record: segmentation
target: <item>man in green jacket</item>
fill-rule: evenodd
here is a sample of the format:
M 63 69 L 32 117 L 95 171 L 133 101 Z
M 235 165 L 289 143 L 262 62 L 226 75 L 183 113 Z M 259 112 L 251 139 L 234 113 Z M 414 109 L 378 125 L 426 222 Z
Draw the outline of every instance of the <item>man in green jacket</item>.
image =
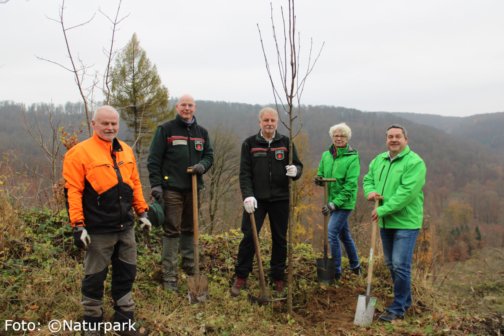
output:
M 165 221 L 163 225 L 163 238 L 162 263 L 164 268 L 163 277 L 164 286 L 168 291 L 178 292 L 177 281 L 178 275 L 177 268 L 179 244 L 182 258 L 182 269 L 189 275 L 193 275 L 194 262 L 192 179 L 186 168 L 193 166 L 192 173 L 197 175 L 198 190 L 203 189 L 203 182 L 202 175 L 209 170 L 213 163 L 213 150 L 207 130 L 198 124 L 194 116 L 196 105 L 193 96 L 186 94 L 180 97 L 176 105 L 177 114 L 175 119 L 165 122 L 157 128 L 151 143 L 147 164 L 152 192 L 152 196 L 160 203 L 164 202 Z
M 399 318 L 403 318 L 406 310 L 412 305 L 411 292 L 411 263 L 416 239 L 423 220 L 423 202 L 424 198 L 422 188 L 425 184 L 426 168 L 424 161 L 408 147 L 407 130 L 402 125 L 394 124 L 387 129 L 386 136 L 386 142 L 389 152 L 380 154 L 370 163 L 369 172 L 364 178 L 363 182 L 365 195 L 369 201 L 374 201 L 376 196 L 383 196 L 384 198 L 379 207 L 372 212 L 372 221 L 379 219 L 380 232 L 385 259 L 394 283 L 394 300 L 391 307 L 385 308 L 386 313 L 378 319 L 389 322 Z

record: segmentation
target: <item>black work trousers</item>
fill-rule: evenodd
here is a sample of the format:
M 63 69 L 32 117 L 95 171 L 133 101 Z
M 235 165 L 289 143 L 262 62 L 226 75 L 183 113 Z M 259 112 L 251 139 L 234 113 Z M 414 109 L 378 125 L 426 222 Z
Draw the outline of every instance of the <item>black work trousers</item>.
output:
M 283 280 L 286 265 L 287 249 L 287 241 L 286 237 L 288 224 L 289 208 L 289 200 L 277 201 L 272 202 L 262 201 L 258 201 L 258 206 L 254 213 L 258 236 L 263 224 L 267 213 L 269 217 L 272 236 L 271 273 L 272 281 Z M 253 267 L 253 262 L 255 254 L 255 248 L 250 218 L 250 215 L 244 210 L 242 222 L 242 230 L 244 236 L 239 246 L 238 258 L 238 262 L 235 266 L 235 275 L 241 278 L 247 278 Z

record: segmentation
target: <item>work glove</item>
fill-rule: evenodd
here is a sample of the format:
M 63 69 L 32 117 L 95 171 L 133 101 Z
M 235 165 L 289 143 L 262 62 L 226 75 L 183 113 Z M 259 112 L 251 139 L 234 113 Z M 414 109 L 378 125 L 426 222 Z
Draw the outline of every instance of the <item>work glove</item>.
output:
M 202 175 L 205 171 L 205 166 L 202 164 L 199 163 L 195 165 L 194 166 L 192 170 L 192 174 L 195 175 Z
M 246 212 L 250 214 L 254 212 L 257 207 L 257 200 L 254 198 L 256 197 L 247 197 L 244 201 L 244 207 L 246 211 Z
M 325 216 L 329 215 L 330 213 L 336 210 L 335 204 L 331 202 L 322 207 L 322 212 L 324 215 Z
M 297 167 L 294 165 L 290 165 L 286 166 L 286 168 L 287 171 L 286 176 L 291 177 L 296 177 L 297 173 Z
M 152 225 L 150 221 L 148 220 L 147 215 L 147 211 L 139 215 L 140 229 L 145 232 L 148 233 L 151 231 Z
M 78 248 L 83 250 L 86 251 L 88 250 L 88 246 L 91 242 L 90 236 L 89 236 L 87 231 L 84 226 L 76 226 L 73 228 L 74 234 L 74 245 Z
M 155 198 L 158 203 L 161 203 L 163 199 L 163 190 L 161 185 L 160 185 L 153 187 L 151 191 L 151 195 Z
M 316 178 L 315 176 L 314 183 L 318 186 L 322 187 L 324 186 L 324 182 L 320 181 L 324 178 L 321 176 L 317 176 Z

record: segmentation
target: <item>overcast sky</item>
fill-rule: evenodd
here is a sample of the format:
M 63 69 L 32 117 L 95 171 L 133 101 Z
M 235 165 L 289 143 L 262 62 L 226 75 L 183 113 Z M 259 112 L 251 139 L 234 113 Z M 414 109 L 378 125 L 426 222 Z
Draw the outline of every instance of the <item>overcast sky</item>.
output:
M 301 34 L 302 60 L 306 63 L 311 37 L 316 51 L 325 43 L 320 59 L 308 79 L 301 104 L 342 106 L 367 111 L 412 112 L 459 116 L 504 111 L 504 0 L 438 0 L 404 1 L 372 0 L 360 1 L 298 0 L 296 4 L 297 28 Z M 271 36 L 270 1 L 172 0 L 123 0 L 120 17 L 130 14 L 121 24 L 116 37 L 116 47 L 124 47 L 135 31 L 151 62 L 156 64 L 162 80 L 172 96 L 190 93 L 197 99 L 258 104 L 265 104 L 274 102 L 257 29 L 259 23 L 276 77 L 278 74 Z M 56 65 L 36 59 L 35 55 L 70 66 L 60 25 L 45 16 L 57 19 L 62 0 L 11 0 L 0 5 L 0 99 L 26 103 L 80 101 L 80 95 L 71 73 Z M 118 0 L 66 0 L 65 21 L 68 27 L 87 21 L 96 13 L 94 18 L 88 25 L 68 31 L 70 45 L 75 57 L 79 56 L 88 65 L 94 65 L 91 71 L 103 72 L 107 61 L 102 49 L 110 47 L 110 24 L 98 8 L 113 18 L 117 8 Z M 281 4 L 286 8 L 287 0 L 273 2 L 274 13 L 279 15 Z M 281 27 L 280 17 L 275 15 L 277 28 Z

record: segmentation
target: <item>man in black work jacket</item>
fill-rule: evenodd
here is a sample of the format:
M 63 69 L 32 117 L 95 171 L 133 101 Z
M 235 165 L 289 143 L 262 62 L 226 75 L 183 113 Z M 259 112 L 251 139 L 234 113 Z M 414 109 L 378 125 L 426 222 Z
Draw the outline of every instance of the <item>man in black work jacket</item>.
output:
M 279 134 L 276 130 L 278 123 L 278 112 L 271 108 L 264 108 L 259 113 L 259 124 L 261 129 L 257 134 L 246 139 L 242 145 L 239 179 L 242 196 L 244 200 L 244 210 L 242 222 L 242 231 L 244 235 L 239 247 L 238 262 L 235 267 L 235 280 L 230 290 L 231 296 L 238 296 L 243 287 L 252 268 L 255 249 L 249 214 L 254 213 L 258 234 L 262 226 L 267 213 L 269 217 L 273 243 L 271 261 L 271 278 L 274 288 L 279 295 L 283 295 L 283 280 L 286 263 L 287 251 L 287 242 L 286 237 L 289 213 L 289 197 L 288 180 L 290 176 L 294 181 L 300 178 L 303 166 L 299 159 L 294 143 L 293 147 L 293 165 L 289 165 L 289 138 Z
M 206 129 L 197 124 L 194 114 L 196 106 L 193 96 L 186 94 L 179 98 L 176 106 L 177 114 L 175 119 L 165 122 L 157 128 L 150 147 L 147 165 L 152 192 L 152 196 L 160 203 L 164 201 L 165 221 L 163 225 L 163 236 L 162 263 L 164 268 L 163 277 L 164 288 L 174 292 L 178 291 L 177 283 L 178 273 L 177 269 L 179 245 L 182 259 L 182 269 L 189 275 L 193 275 L 194 261 L 192 177 L 187 172 L 188 167 L 193 166 L 192 173 L 197 175 L 197 189 L 201 190 L 203 186 L 202 175 L 210 169 L 213 163 L 213 149 Z

